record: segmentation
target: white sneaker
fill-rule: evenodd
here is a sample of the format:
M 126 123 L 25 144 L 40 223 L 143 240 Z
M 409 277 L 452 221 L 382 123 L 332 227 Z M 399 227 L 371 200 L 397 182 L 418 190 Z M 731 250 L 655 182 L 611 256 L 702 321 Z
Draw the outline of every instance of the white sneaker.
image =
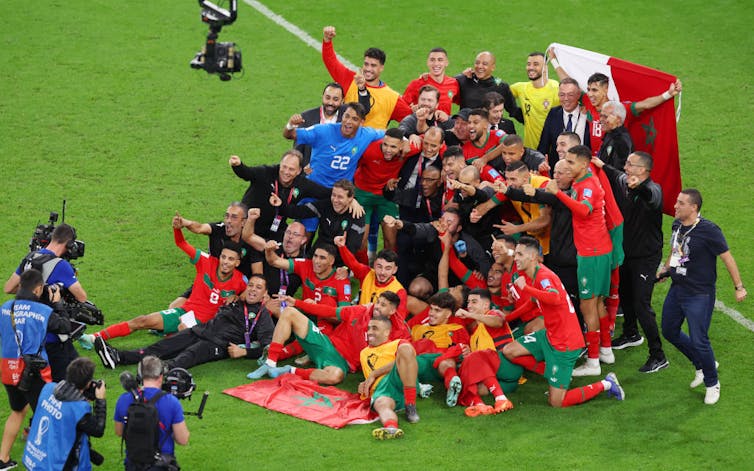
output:
M 711 387 L 707 387 L 704 400 L 704 403 L 710 405 L 717 403 L 720 397 L 720 384 L 718 380 L 718 383 Z
M 615 358 L 611 347 L 600 347 L 599 356 L 599 361 L 606 364 L 615 364 Z
M 702 368 L 698 370 L 696 370 L 694 378 L 690 384 L 690 388 L 695 388 L 703 384 L 704 380 L 704 376 Z M 719 368 L 719 362 L 715 362 L 716 369 Z
M 601 376 L 601 368 L 598 359 L 594 359 L 588 358 L 586 362 L 582 365 L 574 369 L 572 373 L 572 377 L 593 376 Z

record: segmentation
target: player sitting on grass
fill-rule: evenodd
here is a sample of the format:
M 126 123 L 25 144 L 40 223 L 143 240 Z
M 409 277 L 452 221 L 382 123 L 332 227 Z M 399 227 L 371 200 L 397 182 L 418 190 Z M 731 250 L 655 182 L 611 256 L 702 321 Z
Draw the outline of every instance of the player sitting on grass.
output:
M 187 327 L 182 321 L 182 316 L 192 310 L 196 322 L 205 323 L 214 317 L 220 307 L 230 301 L 234 301 L 247 287 L 243 274 L 236 270 L 242 257 L 242 248 L 240 244 L 227 240 L 218 259 L 194 247 L 185 240 L 182 230 L 182 218 L 177 212 L 172 221 L 175 244 L 190 257 L 190 261 L 197 268 L 190 298 L 179 308 L 169 309 L 140 316 L 111 326 L 94 334 L 82 335 L 83 344 L 90 347 L 97 339 L 106 340 L 126 336 L 136 330 L 154 329 L 167 334 L 174 333 Z
M 404 433 L 398 426 L 398 418 L 395 411 L 405 408 L 406 418 L 409 423 L 417 423 L 420 419 L 416 409 L 417 377 L 417 362 L 416 353 L 410 343 L 402 339 L 389 340 L 392 329 L 392 321 L 388 317 L 377 315 L 368 322 L 367 337 L 368 346 L 360 351 L 360 361 L 365 380 L 359 384 L 358 391 L 363 398 L 371 397 L 371 406 L 378 414 L 383 427 L 373 430 L 372 435 L 379 440 L 398 438 Z
M 246 376 L 251 379 L 258 379 L 266 374 L 273 378 L 285 373 L 292 373 L 321 384 L 334 385 L 342 382 L 347 371 L 356 372 L 359 368 L 359 353 L 367 345 L 366 337 L 369 320 L 374 316 L 384 316 L 389 318 L 393 326 L 390 335 L 390 339 L 409 339 L 409 334 L 405 322 L 394 315 L 400 302 L 398 295 L 387 290 L 379 296 L 375 304 L 338 307 L 302 302 L 287 296 L 283 299 L 287 306 L 281 313 L 274 331 L 266 362 L 259 368 Z M 288 366 L 277 367 L 277 363 L 286 348 L 283 344 L 293 335 L 315 365 L 316 369 L 307 369 Z M 341 321 L 329 337 L 322 332 L 303 312 L 320 317 L 333 317 Z

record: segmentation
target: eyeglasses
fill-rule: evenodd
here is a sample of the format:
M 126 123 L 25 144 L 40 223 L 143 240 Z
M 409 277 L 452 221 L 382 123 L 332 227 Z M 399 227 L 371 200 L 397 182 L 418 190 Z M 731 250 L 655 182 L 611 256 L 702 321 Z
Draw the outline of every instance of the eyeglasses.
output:
M 296 233 L 298 232 L 285 231 L 285 235 L 286 235 L 290 237 L 302 237 L 306 234 Z
M 247 219 L 247 217 L 241 216 L 237 214 L 224 213 L 224 219 L 227 220 L 229 219 L 234 221 Z

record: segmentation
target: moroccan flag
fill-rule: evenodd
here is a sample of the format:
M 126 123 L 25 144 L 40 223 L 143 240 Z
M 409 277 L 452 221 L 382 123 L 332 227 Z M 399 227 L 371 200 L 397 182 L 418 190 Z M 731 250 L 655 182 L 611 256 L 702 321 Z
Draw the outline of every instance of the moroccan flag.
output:
M 321 386 L 312 381 L 303 379 L 293 374 L 285 374 L 275 379 L 258 381 L 225 390 L 224 393 L 265 408 L 337 429 L 341 428 L 347 425 L 371 423 L 379 419 L 377 415 L 371 408 L 369 400 L 362 400 L 358 394 L 347 392 L 332 386 L 327 387 Z
M 549 45 L 554 51 L 561 66 L 569 76 L 578 81 L 583 90 L 586 90 L 588 76 L 598 72 L 607 75 L 610 79 L 608 95 L 609 99 L 625 102 L 635 102 L 667 92 L 669 85 L 677 80 L 674 76 L 654 69 L 602 54 L 556 43 Z M 681 189 L 681 179 L 676 122 L 677 118 L 673 100 L 669 100 L 664 103 L 627 120 L 626 125 L 632 137 L 635 149 L 650 153 L 654 159 L 652 178 L 662 187 L 664 200 L 663 211 L 670 216 L 674 214 L 673 206 L 677 196 Z

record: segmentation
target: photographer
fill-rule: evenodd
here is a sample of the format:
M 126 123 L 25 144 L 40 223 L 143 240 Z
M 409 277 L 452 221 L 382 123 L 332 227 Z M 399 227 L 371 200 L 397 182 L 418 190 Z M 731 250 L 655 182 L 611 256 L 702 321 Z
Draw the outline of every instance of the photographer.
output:
M 70 225 L 62 223 L 53 230 L 50 243 L 44 248 L 30 253 L 24 257 L 16 270 L 5 283 L 4 291 L 9 294 L 15 293 L 19 288 L 20 279 L 22 274 L 31 268 L 38 270 L 42 273 L 43 281 L 47 286 L 57 285 L 67 289 L 78 302 L 87 302 L 87 295 L 77 278 L 75 271 L 69 262 L 62 257 L 74 246 L 75 236 L 75 230 Z M 52 371 L 52 381 L 61 381 L 65 376 L 66 366 L 79 355 L 70 340 L 62 342 L 56 337 L 48 336 L 46 349 Z M 44 302 L 50 303 L 45 296 L 40 296 Z
M 66 379 L 58 383 L 49 383 L 43 388 L 27 441 L 23 459 L 23 463 L 28 469 L 56 471 L 61 470 L 92 470 L 92 461 L 101 464 L 102 456 L 90 449 L 89 436 L 100 437 L 104 434 L 106 418 L 106 390 L 103 380 L 93 381 L 95 365 L 89 358 L 81 357 L 72 361 L 66 370 Z M 93 410 L 90 401 L 94 401 Z
M 175 442 L 182 446 L 188 444 L 190 434 L 184 419 L 183 409 L 177 398 L 169 393 L 156 400 L 155 406 L 158 412 L 160 425 L 159 430 L 160 457 L 147 470 L 178 470 L 174 449 Z M 155 356 L 146 356 L 141 361 L 139 368 L 143 383 L 143 388 L 140 393 L 142 400 L 147 401 L 162 391 L 163 375 L 163 362 Z M 125 425 L 125 419 L 128 415 L 128 408 L 134 401 L 134 392 L 130 391 L 122 394 L 117 401 L 114 417 L 115 423 L 115 435 L 123 436 Z M 124 463 L 126 471 L 135 471 L 139 468 L 128 462 L 128 445 L 126 445 L 126 458 Z
M 0 365 L 2 372 L 2 381 L 7 392 L 11 411 L 6 423 L 0 448 L 0 469 L 12 469 L 14 462 L 10 458 L 9 453 L 24 419 L 29 404 L 34 411 L 40 394 L 45 383 L 51 381 L 51 371 L 44 345 L 45 336 L 48 331 L 62 333 L 70 331 L 70 322 L 54 313 L 52 308 L 38 301 L 44 290 L 42 273 L 34 269 L 28 269 L 19 278 L 19 285 L 16 299 L 8 301 L 2 305 L 0 317 L 0 341 L 2 345 L 2 358 Z M 60 295 L 56 292 L 50 292 L 46 295 L 54 301 L 59 300 Z

